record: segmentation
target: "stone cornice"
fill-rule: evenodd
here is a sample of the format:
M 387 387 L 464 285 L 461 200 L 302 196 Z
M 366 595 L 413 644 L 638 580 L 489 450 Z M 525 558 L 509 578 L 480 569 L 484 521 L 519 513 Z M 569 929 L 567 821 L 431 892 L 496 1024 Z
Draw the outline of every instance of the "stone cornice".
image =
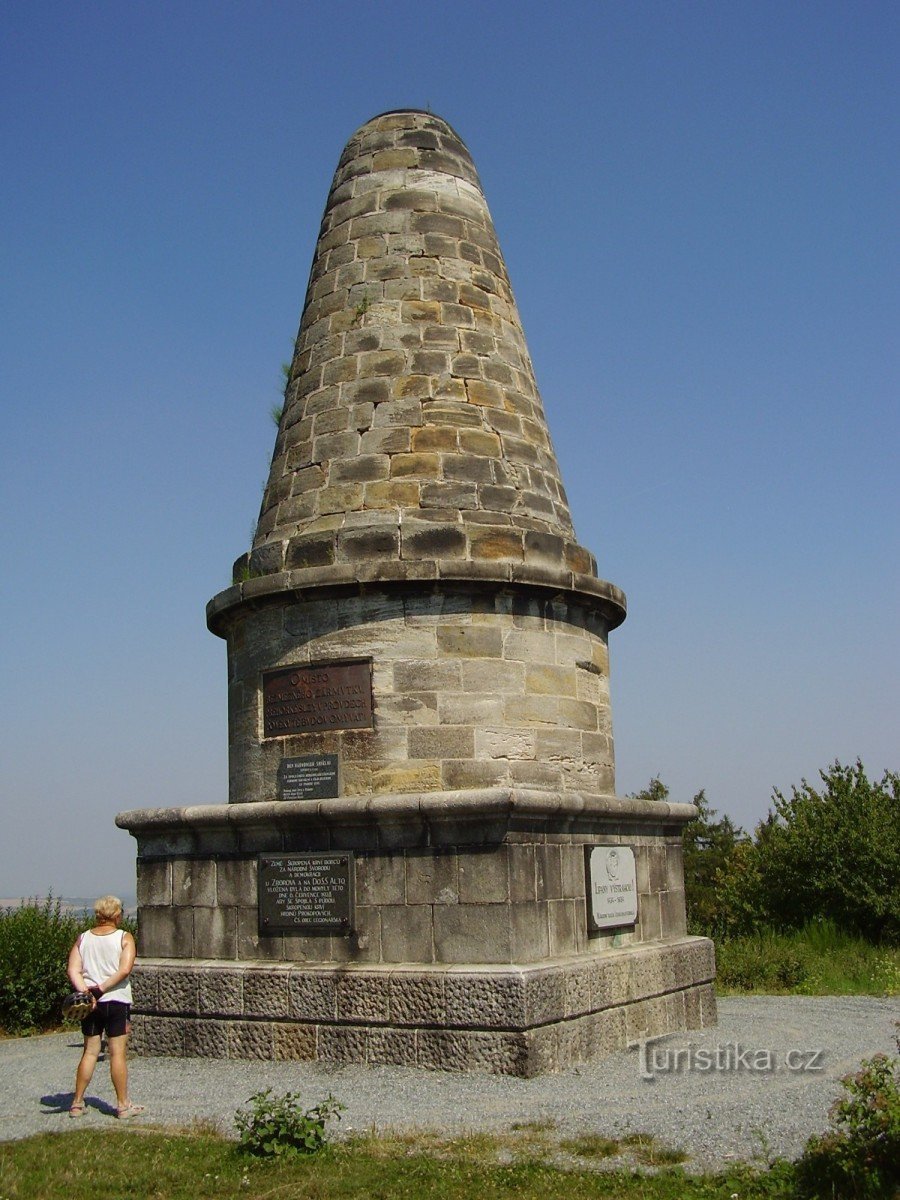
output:
M 533 587 L 557 594 L 602 612 L 610 630 L 623 623 L 626 613 L 626 598 L 620 588 L 597 577 L 545 566 L 496 562 L 462 563 L 456 560 L 440 561 L 388 561 L 384 562 L 335 564 L 274 573 L 236 583 L 214 596 L 206 607 L 207 628 L 219 636 L 225 636 L 229 620 L 240 607 L 294 596 L 303 600 L 324 589 L 342 588 L 357 589 L 426 583 L 457 584 L 470 586 L 499 585 L 512 588 Z
M 467 791 L 356 796 L 314 801 L 267 801 L 247 803 L 129 810 L 118 814 L 115 823 L 133 835 L 256 827 L 277 828 L 310 826 L 377 825 L 411 821 L 432 824 L 523 818 L 549 821 L 590 820 L 682 825 L 697 816 L 697 810 L 692 804 L 656 802 L 606 795 L 543 792 L 523 789 L 472 789 Z

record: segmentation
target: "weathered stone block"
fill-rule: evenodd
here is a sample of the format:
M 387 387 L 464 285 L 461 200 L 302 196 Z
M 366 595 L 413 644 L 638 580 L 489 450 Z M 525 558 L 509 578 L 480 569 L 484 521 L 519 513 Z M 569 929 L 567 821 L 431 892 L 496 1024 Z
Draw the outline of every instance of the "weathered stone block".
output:
M 390 1020 L 393 1024 L 417 1026 L 443 1023 L 446 1019 L 446 1008 L 444 992 L 445 974 L 395 970 L 390 974 Z
M 447 1024 L 483 1028 L 492 1026 L 522 1028 L 526 1023 L 526 988 L 522 976 L 516 972 L 504 973 L 478 973 L 450 970 L 445 977 L 444 989 Z
M 350 1025 L 340 1026 L 320 1025 L 318 1029 L 317 1057 L 319 1061 L 337 1063 L 361 1063 L 366 1061 L 367 1030 L 363 1027 Z
M 132 1032 L 129 1040 L 132 1051 L 137 1055 L 183 1057 L 185 1052 L 184 1039 L 184 1021 L 180 1018 L 171 1019 L 154 1015 L 134 1015 L 132 1022 Z
M 157 973 L 157 988 L 158 1004 L 161 1011 L 176 1014 L 196 1014 L 199 1008 L 198 972 L 190 967 L 180 968 L 176 967 L 170 968 L 160 967 Z
M 229 1022 L 227 1029 L 228 1043 L 228 1057 L 233 1059 L 270 1060 L 274 1058 L 273 1024 L 267 1021 L 256 1022 L 242 1021 Z
M 198 958 L 235 958 L 236 951 L 237 908 L 224 907 L 197 907 L 193 909 L 193 955 Z
M 216 901 L 216 863 L 202 860 L 187 858 L 174 858 L 172 865 L 172 891 L 174 904 L 191 906 L 196 905 L 214 905 Z
M 432 909 L 430 905 L 386 905 L 380 907 L 382 958 L 383 962 L 398 963 L 408 962 L 429 963 L 434 960 L 432 918 Z
M 509 875 L 508 850 L 505 845 L 485 849 L 479 852 L 461 852 L 458 857 L 459 883 L 459 899 L 462 904 L 480 904 L 507 903 L 509 899 Z
M 317 1054 L 317 1029 L 315 1025 L 289 1023 L 275 1023 L 273 1027 L 273 1056 L 276 1061 L 315 1061 Z
M 416 1031 L 410 1030 L 371 1028 L 368 1032 L 366 1047 L 366 1061 L 372 1065 L 386 1065 L 415 1066 L 417 1057 L 416 1040 Z
M 511 961 L 510 908 L 504 904 L 435 905 L 434 910 L 435 961 L 446 963 L 482 963 Z
M 405 891 L 406 875 L 404 857 L 402 853 L 375 853 L 356 856 L 356 895 L 357 903 L 363 905 L 404 904 L 406 900 Z
M 137 900 L 139 907 L 172 904 L 172 860 L 157 861 L 151 860 L 143 860 L 139 858 L 137 862 Z
M 228 1057 L 228 1023 L 223 1021 L 194 1020 L 185 1022 L 184 1033 L 184 1055 L 189 1057 L 216 1058 L 224 1059 Z
M 502 633 L 500 629 L 488 626 L 456 625 L 448 622 L 438 627 L 436 633 L 438 650 L 440 654 L 463 658 L 500 658 L 502 651 Z M 487 690 L 482 687 L 476 690 Z
M 474 757 L 474 731 L 471 727 L 461 726 L 434 726 L 409 729 L 408 741 L 410 757 L 438 760 L 470 758 Z
M 331 971 L 314 972 L 292 969 L 289 980 L 289 998 L 291 1015 L 305 1022 L 330 1021 L 335 1020 L 337 1013 L 337 976 Z
M 244 972 L 243 985 L 243 1013 L 248 1016 L 259 1016 L 272 1019 L 291 1015 L 291 1004 L 289 996 L 289 973 L 286 968 L 269 970 L 249 968 Z
M 205 968 L 199 972 L 199 1011 L 201 1015 L 237 1016 L 243 1012 L 243 970 L 237 967 L 231 970 L 222 970 Z

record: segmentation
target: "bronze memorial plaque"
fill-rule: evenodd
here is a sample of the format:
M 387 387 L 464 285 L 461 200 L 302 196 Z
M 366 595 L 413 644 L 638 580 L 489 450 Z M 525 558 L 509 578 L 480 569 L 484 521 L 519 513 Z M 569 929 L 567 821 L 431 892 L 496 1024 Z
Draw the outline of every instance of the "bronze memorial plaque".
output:
M 292 933 L 313 934 L 350 933 L 353 925 L 354 881 L 354 857 L 351 851 L 277 854 L 260 854 L 258 864 L 258 900 L 259 930 L 261 934 Z
M 263 713 L 264 737 L 269 738 L 301 733 L 347 729 L 371 729 L 373 725 L 371 660 L 350 661 L 297 666 L 263 672 Z

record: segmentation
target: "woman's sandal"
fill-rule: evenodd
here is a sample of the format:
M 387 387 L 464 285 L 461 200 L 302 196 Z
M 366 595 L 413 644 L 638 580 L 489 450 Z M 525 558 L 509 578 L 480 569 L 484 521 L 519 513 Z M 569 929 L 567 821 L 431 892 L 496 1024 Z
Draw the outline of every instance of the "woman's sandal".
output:
M 68 1114 L 70 1118 L 76 1118 L 84 1116 L 86 1107 L 84 1102 L 78 1102 L 71 1105 Z
M 130 1103 L 129 1104 L 117 1110 L 117 1117 L 120 1119 L 127 1119 L 136 1116 L 145 1111 L 145 1106 Z

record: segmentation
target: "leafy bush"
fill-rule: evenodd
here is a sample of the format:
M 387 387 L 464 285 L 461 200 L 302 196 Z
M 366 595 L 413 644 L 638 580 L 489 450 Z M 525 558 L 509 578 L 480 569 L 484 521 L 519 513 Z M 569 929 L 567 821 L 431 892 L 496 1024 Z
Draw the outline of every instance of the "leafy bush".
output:
M 251 1107 L 249 1112 L 238 1110 L 235 1115 L 235 1125 L 239 1132 L 239 1149 L 250 1156 L 282 1158 L 314 1153 L 322 1149 L 327 1142 L 326 1123 L 332 1118 L 339 1120 L 344 1107 L 330 1094 L 323 1102 L 302 1112 L 297 1094 L 288 1091 L 282 1096 L 274 1095 L 270 1088 L 252 1095 L 247 1102 Z
M 797 1179 L 802 1190 L 809 1196 L 856 1198 L 863 1200 L 896 1196 L 900 1187 L 900 1057 L 880 1054 L 863 1062 L 857 1074 L 844 1077 L 842 1084 L 845 1094 L 833 1104 L 830 1115 L 833 1127 L 829 1132 L 811 1139 L 796 1166 Z
M 705 789 L 693 796 L 692 802 L 699 810 L 698 816 L 686 824 L 683 831 L 683 842 L 686 906 L 689 932 L 713 936 L 734 922 L 728 906 L 728 899 L 721 889 L 721 881 L 734 872 L 749 843 L 746 833 L 727 816 L 716 820 L 716 810 L 711 808 L 706 800 Z
M 820 775 L 824 787 L 818 792 L 805 779 L 789 798 L 775 790 L 774 811 L 756 828 L 754 873 L 761 919 L 781 929 L 797 928 L 813 918 L 826 919 L 875 941 L 900 942 L 900 774 L 886 772 L 880 783 L 869 782 L 861 761 L 850 767 L 836 762 Z
M 63 913 L 59 900 L 49 896 L 44 900 L 34 899 L 18 908 L 0 910 L 0 1025 L 11 1034 L 27 1033 L 59 1023 L 62 1000 L 71 990 L 66 971 L 68 953 L 78 934 L 86 925 L 84 914 Z
M 811 921 L 828 922 L 873 941 L 900 945 L 900 775 L 887 771 L 879 782 L 870 782 L 860 761 L 848 767 L 836 762 L 820 775 L 823 786 L 818 790 L 805 780 L 787 797 L 775 789 L 772 810 L 756 829 L 752 840 L 726 816 L 718 820 L 702 790 L 693 798 L 699 815 L 684 827 L 684 875 L 689 931 L 719 938 L 747 935 L 763 926 L 785 931 L 799 929 Z M 636 798 L 664 802 L 670 791 L 658 777 Z

